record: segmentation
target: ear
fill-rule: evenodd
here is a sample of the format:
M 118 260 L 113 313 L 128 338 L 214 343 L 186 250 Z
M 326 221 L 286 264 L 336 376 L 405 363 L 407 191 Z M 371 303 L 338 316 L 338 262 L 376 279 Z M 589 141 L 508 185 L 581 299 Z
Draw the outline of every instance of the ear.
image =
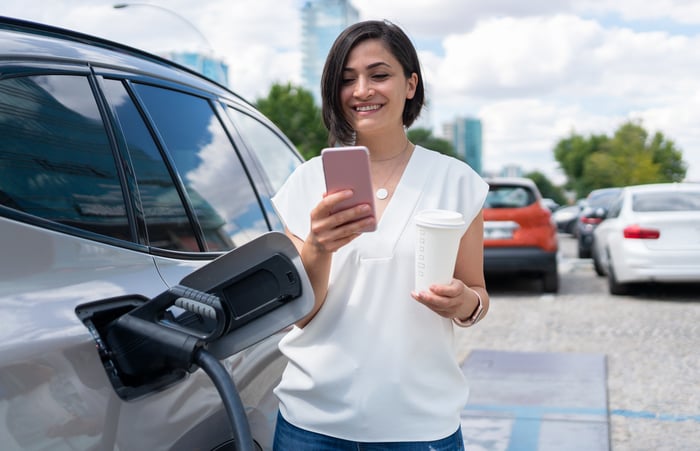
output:
M 416 88 L 418 83 L 418 76 L 415 72 L 411 74 L 411 75 L 407 80 L 406 100 L 407 99 L 412 99 L 414 96 L 416 92 Z

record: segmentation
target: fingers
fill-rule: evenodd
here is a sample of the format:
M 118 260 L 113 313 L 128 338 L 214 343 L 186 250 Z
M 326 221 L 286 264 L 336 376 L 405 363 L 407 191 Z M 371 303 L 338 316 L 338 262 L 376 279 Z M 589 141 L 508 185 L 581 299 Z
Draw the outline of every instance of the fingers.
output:
M 309 238 L 318 249 L 323 252 L 333 252 L 355 239 L 364 230 L 376 224 L 376 219 L 371 215 L 371 209 L 369 205 L 363 204 L 334 213 L 332 213 L 335 206 L 342 201 L 352 196 L 352 190 L 347 190 L 327 195 L 323 199 L 311 212 L 311 228 Z
M 440 315 L 447 318 L 451 318 L 455 317 L 462 303 L 462 297 L 464 290 L 464 285 L 454 278 L 449 285 L 432 285 L 429 290 L 418 292 L 414 291 L 411 293 L 412 297 Z

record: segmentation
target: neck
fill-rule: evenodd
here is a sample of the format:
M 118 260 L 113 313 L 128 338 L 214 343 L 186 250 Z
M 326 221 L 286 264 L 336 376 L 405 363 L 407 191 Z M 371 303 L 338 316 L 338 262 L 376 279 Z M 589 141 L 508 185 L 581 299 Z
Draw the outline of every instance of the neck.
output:
M 367 147 L 370 152 L 370 160 L 374 162 L 378 162 L 395 159 L 406 151 L 409 146 L 409 141 L 407 136 L 402 127 L 400 133 L 386 134 L 375 136 L 358 136 L 356 141 L 357 145 L 362 145 Z

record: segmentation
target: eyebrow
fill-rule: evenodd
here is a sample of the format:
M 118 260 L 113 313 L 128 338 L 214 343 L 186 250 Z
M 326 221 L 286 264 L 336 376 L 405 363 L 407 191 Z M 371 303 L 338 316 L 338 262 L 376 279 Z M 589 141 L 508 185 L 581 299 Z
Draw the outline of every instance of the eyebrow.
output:
M 386 66 L 387 68 L 391 68 L 391 65 L 385 62 L 381 61 L 374 63 L 370 64 L 365 68 L 369 70 L 370 70 L 380 66 Z M 355 69 L 349 67 L 346 67 L 342 69 L 344 72 L 349 71 L 354 73 Z

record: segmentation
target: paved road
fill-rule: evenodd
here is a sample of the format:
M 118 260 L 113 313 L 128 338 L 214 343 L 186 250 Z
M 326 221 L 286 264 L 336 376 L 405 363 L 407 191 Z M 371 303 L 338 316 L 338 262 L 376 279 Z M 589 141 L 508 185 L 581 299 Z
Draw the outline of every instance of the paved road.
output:
M 601 353 L 607 355 L 611 443 L 613 451 L 667 450 L 671 451 L 700 450 L 700 284 L 680 286 L 645 286 L 629 296 L 613 296 L 608 294 L 606 279 L 595 275 L 590 260 L 575 259 L 575 240 L 567 235 L 560 235 L 560 256 L 561 290 L 555 295 L 542 293 L 539 282 L 525 279 L 489 280 L 488 287 L 492 301 L 489 315 L 478 326 L 460 331 L 458 353 L 463 360 L 472 349 L 519 351 Z

